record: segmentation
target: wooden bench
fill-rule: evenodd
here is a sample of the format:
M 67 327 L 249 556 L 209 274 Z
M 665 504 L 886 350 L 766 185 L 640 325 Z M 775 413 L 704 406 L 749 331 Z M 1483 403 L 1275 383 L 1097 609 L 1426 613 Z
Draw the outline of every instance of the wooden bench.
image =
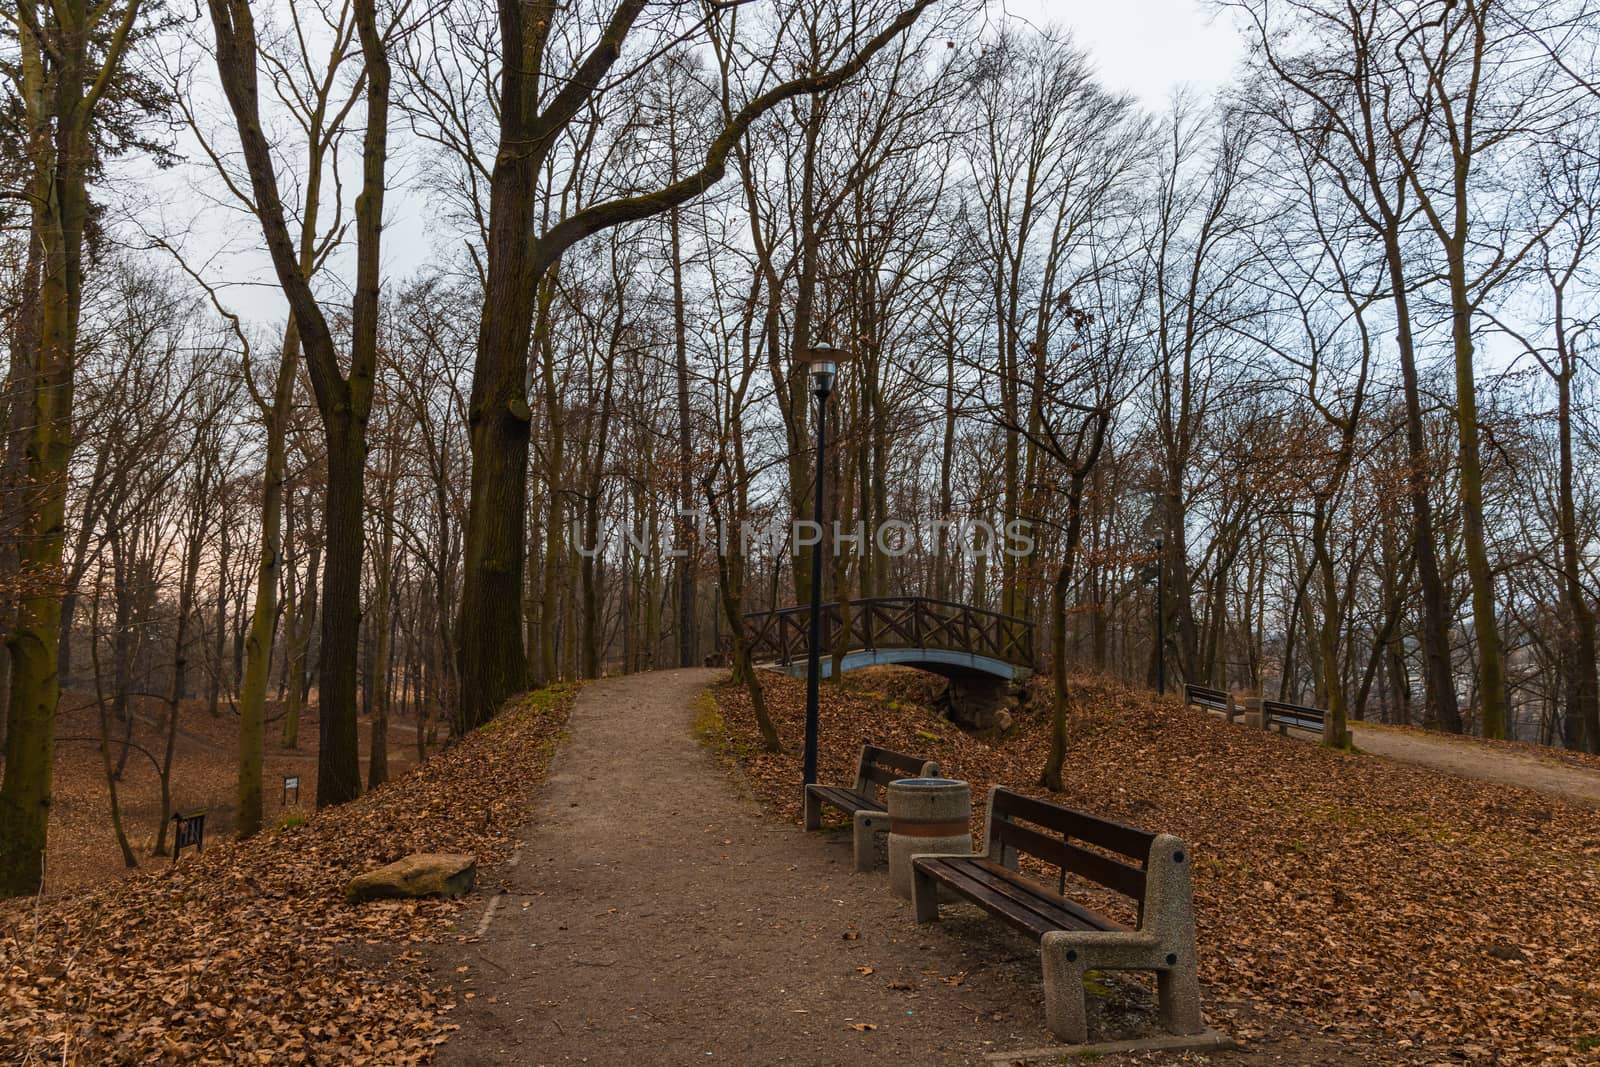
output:
M 1325 709 L 1299 705 L 1264 698 L 1261 703 L 1264 727 L 1269 729 L 1276 724 L 1280 733 L 1286 735 L 1290 726 L 1318 732 L 1323 731 L 1327 713 Z
M 917 922 L 937 920 L 941 886 L 960 895 L 1041 942 L 1047 1026 L 1062 1040 L 1078 1044 L 1087 1040 L 1086 972 L 1092 969 L 1153 971 L 1157 974 L 1160 1017 L 1164 1028 L 1177 1035 L 1202 1032 L 1188 849 L 1176 836 L 1145 831 L 996 787 L 989 794 L 985 853 L 977 855 L 918 855 L 913 857 L 913 898 Z M 1131 929 L 1065 896 L 1068 872 L 1137 901 L 1138 921 Z M 1053 889 L 1017 872 L 1021 853 L 1059 868 L 1058 886 Z
M 857 871 L 870 871 L 878 865 L 877 834 L 888 832 L 888 814 L 880 792 L 893 780 L 916 777 L 939 777 L 938 763 L 870 745 L 863 745 L 854 782 L 849 788 L 814 784 L 806 784 L 804 798 L 804 824 L 807 831 L 820 829 L 823 806 L 839 809 L 852 818 L 854 826 L 854 858 Z
M 1207 710 L 1221 711 L 1229 722 L 1233 722 L 1236 714 L 1236 707 L 1229 691 L 1189 683 L 1185 683 L 1184 690 L 1186 706 L 1195 706 Z

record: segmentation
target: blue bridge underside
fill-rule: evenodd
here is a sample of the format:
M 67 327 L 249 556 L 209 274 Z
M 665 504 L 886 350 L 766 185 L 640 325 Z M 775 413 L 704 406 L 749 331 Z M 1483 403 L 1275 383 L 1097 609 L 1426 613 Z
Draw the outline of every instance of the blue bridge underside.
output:
M 858 650 L 847 653 L 843 659 L 841 673 L 872 666 L 898 665 L 916 668 L 949 677 L 980 675 L 1007 681 L 1015 681 L 1026 677 L 1031 672 L 998 659 L 966 652 L 921 648 L 893 648 L 873 650 Z M 771 664 L 769 668 L 797 677 L 805 677 L 808 666 L 803 659 L 785 664 Z M 827 678 L 832 674 L 832 657 L 825 654 L 820 660 L 821 676 Z

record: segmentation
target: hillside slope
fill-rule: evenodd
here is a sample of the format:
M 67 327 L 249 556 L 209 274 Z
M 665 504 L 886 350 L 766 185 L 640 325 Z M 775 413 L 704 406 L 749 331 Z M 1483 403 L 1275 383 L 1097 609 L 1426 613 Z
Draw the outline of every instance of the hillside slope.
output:
M 350 907 L 341 898 L 349 876 L 416 851 L 473 852 L 485 866 L 508 853 L 561 733 L 573 692 L 545 690 L 514 702 L 499 718 L 421 766 L 352 803 L 240 843 L 218 842 L 170 867 L 135 875 L 88 894 L 0 903 L 0 1061 L 25 1063 L 226 1062 L 397 1064 L 426 1061 L 447 1030 L 441 1004 L 424 983 L 420 953 L 401 946 L 447 936 L 462 904 L 442 901 L 386 902 Z
M 1244 728 L 1115 683 L 1078 678 L 1066 791 L 1052 799 L 1142 827 L 1179 834 L 1194 848 L 1202 978 L 1214 999 L 1239 999 L 1389 1048 L 1395 1060 L 1542 1063 L 1592 1062 L 1600 1042 L 1600 823 L 1592 809 L 1514 787 L 1475 781 Z M 923 675 L 866 671 L 841 687 L 823 687 L 821 780 L 845 781 L 864 740 L 939 759 L 947 774 L 972 781 L 976 808 L 991 782 L 1043 795 L 1035 784 L 1046 755 L 1048 730 L 1041 699 L 1020 714 L 1012 731 L 990 742 L 968 736 L 929 710 L 933 690 Z M 762 753 L 742 689 L 719 689 L 734 748 L 768 806 L 785 818 L 799 818 L 798 758 Z M 804 682 L 777 676 L 763 677 L 784 740 L 797 744 L 802 732 Z

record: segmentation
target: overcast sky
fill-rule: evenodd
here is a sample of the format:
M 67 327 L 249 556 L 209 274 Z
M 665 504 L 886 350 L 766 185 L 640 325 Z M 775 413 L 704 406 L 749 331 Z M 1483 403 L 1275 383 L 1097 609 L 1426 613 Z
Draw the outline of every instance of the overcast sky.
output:
M 1136 93 L 1152 110 L 1160 110 L 1176 87 L 1186 84 L 1205 94 L 1222 85 L 1243 53 L 1243 43 L 1225 14 L 1213 17 L 1201 0 L 996 0 L 995 9 L 1041 26 L 1051 22 L 1066 27 L 1092 54 L 1106 86 Z
M 1225 15 L 1213 18 L 1201 0 L 993 0 L 989 17 L 1022 19 L 1041 27 L 1051 23 L 1066 27 L 1089 51 L 1107 87 L 1132 92 L 1152 111 L 1163 111 L 1174 90 L 1185 85 L 1205 96 L 1225 83 L 1242 54 L 1242 42 Z M 286 310 L 254 221 L 235 213 L 211 210 L 195 215 L 197 181 L 214 189 L 214 181 L 197 158 L 196 165 L 157 177 L 152 185 L 138 182 L 140 206 L 132 209 L 155 231 L 189 230 L 182 242 L 186 255 L 220 291 L 226 306 L 260 327 L 281 322 Z M 415 168 L 398 159 L 390 161 L 391 178 L 398 181 L 387 196 L 383 256 L 386 279 L 402 280 L 436 256 L 439 234 L 431 232 L 425 194 L 405 185 Z

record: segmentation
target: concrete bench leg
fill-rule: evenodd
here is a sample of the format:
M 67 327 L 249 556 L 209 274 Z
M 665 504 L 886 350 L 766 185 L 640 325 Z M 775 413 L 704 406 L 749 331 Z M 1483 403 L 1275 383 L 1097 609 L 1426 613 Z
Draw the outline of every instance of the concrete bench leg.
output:
M 1041 957 L 1047 1027 L 1059 1038 L 1070 1044 L 1081 1044 L 1087 1040 L 1087 1002 L 1084 982 L 1087 966 L 1082 954 L 1076 949 L 1059 943 L 1053 934 L 1046 933 L 1041 946 Z
M 1199 1033 L 1204 1030 L 1200 1001 L 1200 991 L 1194 958 L 1190 957 L 1169 969 L 1157 972 L 1159 1014 L 1162 1025 L 1169 1033 L 1183 1035 Z
M 854 831 L 854 860 L 855 870 L 859 872 L 870 872 L 878 867 L 878 853 L 877 840 L 879 833 L 886 833 L 888 829 L 887 812 L 857 811 L 853 816 Z
M 809 789 L 803 787 L 804 797 L 804 830 L 809 831 L 819 830 L 821 826 L 822 807 L 820 798 Z

